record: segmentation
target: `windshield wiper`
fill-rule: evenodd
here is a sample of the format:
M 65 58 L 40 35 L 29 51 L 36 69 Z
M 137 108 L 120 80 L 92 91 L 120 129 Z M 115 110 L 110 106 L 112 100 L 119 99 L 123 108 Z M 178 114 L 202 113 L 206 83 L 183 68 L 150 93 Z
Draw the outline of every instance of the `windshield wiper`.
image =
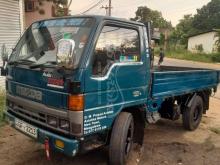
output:
M 13 65 L 24 64 L 29 64 L 36 63 L 34 61 L 26 59 L 21 59 L 17 61 L 12 61 L 8 62 L 9 65 Z
M 38 64 L 34 64 L 29 66 L 32 70 L 33 69 L 41 67 L 49 66 L 53 65 L 53 68 L 55 64 L 56 66 L 57 62 L 55 61 L 46 61 L 48 62 Z

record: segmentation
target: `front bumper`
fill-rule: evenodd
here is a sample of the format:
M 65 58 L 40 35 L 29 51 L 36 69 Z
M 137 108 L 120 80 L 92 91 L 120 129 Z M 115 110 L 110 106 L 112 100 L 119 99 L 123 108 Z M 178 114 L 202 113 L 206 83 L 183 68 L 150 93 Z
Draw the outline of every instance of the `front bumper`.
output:
M 37 129 L 37 133 L 38 135 L 36 141 L 43 144 L 45 143 L 45 140 L 49 140 L 49 144 L 51 149 L 55 151 L 61 152 L 65 154 L 66 155 L 71 156 L 75 156 L 79 151 L 79 141 L 74 139 L 67 138 L 53 133 L 47 131 L 40 128 L 36 127 Z M 19 130 L 15 127 L 15 121 L 16 117 L 11 114 L 7 112 L 5 112 L 5 117 L 8 122 L 9 122 L 12 127 L 26 135 L 28 136 L 30 136 L 25 133 Z M 64 148 L 60 148 L 56 146 L 55 141 L 58 140 L 59 140 L 63 142 L 64 144 Z

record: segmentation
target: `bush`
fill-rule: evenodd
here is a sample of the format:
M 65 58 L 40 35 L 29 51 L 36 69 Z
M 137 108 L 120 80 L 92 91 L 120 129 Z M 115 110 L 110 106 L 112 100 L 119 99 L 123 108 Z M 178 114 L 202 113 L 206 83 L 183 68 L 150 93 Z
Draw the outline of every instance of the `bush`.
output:
M 211 54 L 201 53 L 203 52 L 198 53 L 194 53 L 187 51 L 187 50 L 180 47 L 176 48 L 178 49 L 169 49 L 165 51 L 165 57 L 167 57 L 179 59 L 194 61 L 204 62 L 209 63 L 219 63 L 220 61 L 220 53 Z M 159 55 L 159 48 L 155 48 L 154 51 L 155 49 L 155 54 L 156 56 Z
M 219 63 L 220 61 L 220 53 L 218 54 L 213 54 L 212 59 L 212 61 L 217 62 Z

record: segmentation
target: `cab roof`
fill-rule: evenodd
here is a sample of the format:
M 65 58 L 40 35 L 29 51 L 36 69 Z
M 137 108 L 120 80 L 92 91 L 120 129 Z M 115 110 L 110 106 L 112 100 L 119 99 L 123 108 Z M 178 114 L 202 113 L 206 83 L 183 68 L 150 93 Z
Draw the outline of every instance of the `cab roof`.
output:
M 138 25 L 139 26 L 144 26 L 144 24 L 139 22 L 133 21 L 131 21 L 127 19 L 123 18 L 119 18 L 107 16 L 95 15 L 74 15 L 72 16 L 56 17 L 57 18 L 45 19 L 46 20 L 54 20 L 58 19 L 73 18 L 93 18 L 97 20 L 99 22 L 101 22 L 105 20 L 109 20 L 121 22 Z M 45 20 L 40 20 L 43 21 Z

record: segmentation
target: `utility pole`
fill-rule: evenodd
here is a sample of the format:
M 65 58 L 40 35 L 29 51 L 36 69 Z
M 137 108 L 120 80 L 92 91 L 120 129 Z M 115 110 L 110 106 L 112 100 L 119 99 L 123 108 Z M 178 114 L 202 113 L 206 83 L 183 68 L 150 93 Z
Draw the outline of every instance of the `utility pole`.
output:
M 112 6 L 112 0 L 109 0 L 109 6 L 105 5 L 107 6 L 102 6 L 101 9 L 105 9 L 106 10 L 106 14 L 107 16 L 111 16 L 112 11 L 111 13 L 111 11 L 113 7 Z
M 108 14 L 109 10 L 109 8 L 106 4 L 106 6 L 102 6 L 101 9 L 105 9 L 106 11 L 106 16 L 110 14 Z
M 109 16 L 111 16 L 111 8 L 112 10 L 111 0 L 109 0 Z

